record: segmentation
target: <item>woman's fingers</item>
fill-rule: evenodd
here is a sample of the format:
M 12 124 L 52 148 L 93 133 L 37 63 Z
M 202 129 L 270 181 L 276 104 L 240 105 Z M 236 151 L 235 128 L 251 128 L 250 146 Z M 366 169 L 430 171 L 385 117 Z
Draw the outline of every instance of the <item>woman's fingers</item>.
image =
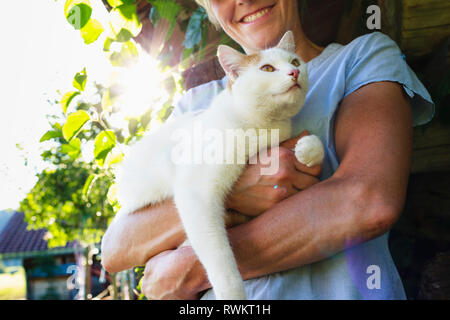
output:
M 322 164 L 317 165 L 312 167 L 308 167 L 308 166 L 301 163 L 294 157 L 296 159 L 293 161 L 296 169 L 298 171 L 315 177 L 319 177 L 321 173 L 322 169 Z
M 309 135 L 309 131 L 305 130 L 302 132 L 301 132 L 299 136 L 289 139 L 281 143 L 280 146 L 288 149 L 294 149 L 296 144 L 299 139 L 305 136 L 307 136 Z
M 292 182 L 294 187 L 299 190 L 304 190 L 313 185 L 319 182 L 319 180 L 317 177 L 297 171 L 295 175 L 296 175 L 294 180 Z
M 322 169 L 322 165 L 318 165 L 311 167 L 309 167 L 301 163 L 297 160 L 295 156 L 294 157 L 294 164 L 297 171 L 305 173 L 309 175 L 318 177 L 321 173 Z M 295 147 L 298 140 L 303 137 L 309 135 L 309 131 L 305 130 L 304 130 L 299 136 L 292 138 L 281 143 L 280 146 L 289 149 L 293 151 Z

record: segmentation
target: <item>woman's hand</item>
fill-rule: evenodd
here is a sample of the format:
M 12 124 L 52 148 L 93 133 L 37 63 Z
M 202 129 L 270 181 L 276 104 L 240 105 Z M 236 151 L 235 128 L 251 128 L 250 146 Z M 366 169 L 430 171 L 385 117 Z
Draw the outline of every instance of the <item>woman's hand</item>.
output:
M 127 215 L 115 220 L 109 227 L 102 240 L 102 265 L 110 272 L 117 272 L 131 268 L 137 265 L 143 265 L 152 257 L 161 252 L 176 248 L 184 242 L 186 238 L 178 213 L 173 201 L 169 199 L 158 205 L 146 207 L 131 215 Z M 297 140 L 308 133 L 304 132 L 298 137 L 285 142 L 279 147 L 280 151 L 279 170 L 274 176 L 261 176 L 262 163 L 269 163 L 265 160 L 248 166 L 235 186 L 233 191 L 226 204 L 228 211 L 237 211 L 226 215 L 225 220 L 227 228 L 246 222 L 250 216 L 255 216 L 267 210 L 280 201 L 318 182 L 317 176 L 321 173 L 321 166 L 309 168 L 300 164 L 291 150 L 295 145 Z M 133 233 L 128 232 L 133 229 Z M 278 188 L 274 189 L 275 184 Z
M 199 292 L 207 287 L 202 288 L 205 284 L 206 276 L 197 257 L 190 246 L 187 246 L 172 250 L 165 251 L 157 255 L 148 261 L 146 265 L 142 282 L 142 291 L 147 298 L 153 300 L 194 300 L 199 299 Z
M 272 175 L 261 175 L 261 168 L 265 167 L 270 160 L 271 149 L 264 158 L 258 158 L 257 163 L 248 165 L 236 184 L 226 202 L 226 207 L 237 211 L 243 214 L 251 216 L 256 216 L 267 210 L 279 202 L 291 196 L 301 190 L 303 190 L 319 182 L 318 176 L 320 175 L 322 166 L 318 165 L 310 168 L 300 163 L 296 158 L 292 150 L 299 139 L 304 136 L 309 135 L 308 131 L 304 131 L 297 137 L 286 141 L 280 144 L 279 148 L 279 168 L 276 174 Z

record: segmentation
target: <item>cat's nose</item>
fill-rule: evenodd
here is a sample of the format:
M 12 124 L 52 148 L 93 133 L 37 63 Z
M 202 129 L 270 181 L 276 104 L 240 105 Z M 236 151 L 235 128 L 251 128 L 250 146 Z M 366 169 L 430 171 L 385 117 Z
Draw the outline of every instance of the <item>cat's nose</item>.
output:
M 289 77 L 290 75 L 294 81 L 297 81 L 299 76 L 299 70 L 297 69 L 293 69 L 288 73 Z

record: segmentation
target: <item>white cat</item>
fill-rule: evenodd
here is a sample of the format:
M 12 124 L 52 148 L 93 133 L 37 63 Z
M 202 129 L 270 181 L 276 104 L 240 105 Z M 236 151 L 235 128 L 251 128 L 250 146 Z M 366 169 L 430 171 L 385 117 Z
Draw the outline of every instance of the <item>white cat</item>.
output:
M 231 129 L 257 129 L 279 130 L 279 139 L 273 139 L 268 142 L 258 140 L 260 149 L 274 145 L 291 137 L 291 118 L 299 112 L 304 102 L 308 86 L 308 79 L 306 65 L 295 53 L 295 45 L 293 35 L 289 30 L 276 47 L 249 56 L 242 54 L 227 46 L 219 46 L 218 51 L 219 60 L 228 77 L 228 87 L 215 98 L 209 108 L 200 114 L 187 114 L 166 123 L 155 132 L 150 134 L 134 145 L 124 160 L 117 182 L 118 188 L 118 198 L 122 207 L 119 214 L 128 214 L 149 204 L 155 204 L 169 198 L 173 198 L 189 241 L 204 267 L 212 285 L 217 299 L 246 299 L 243 282 L 227 237 L 224 221 L 225 214 L 224 203 L 226 197 L 241 174 L 247 162 L 258 150 L 247 147 L 226 144 L 223 150 L 215 150 L 221 160 L 232 158 L 239 152 L 245 152 L 245 163 L 204 163 L 194 161 L 179 163 L 174 151 L 179 146 L 174 140 L 175 132 L 184 132 L 192 138 L 195 134 L 196 124 L 200 123 L 203 129 L 221 133 Z M 295 150 L 298 159 L 309 166 L 321 163 L 324 155 L 323 147 L 319 139 L 313 135 L 299 140 Z

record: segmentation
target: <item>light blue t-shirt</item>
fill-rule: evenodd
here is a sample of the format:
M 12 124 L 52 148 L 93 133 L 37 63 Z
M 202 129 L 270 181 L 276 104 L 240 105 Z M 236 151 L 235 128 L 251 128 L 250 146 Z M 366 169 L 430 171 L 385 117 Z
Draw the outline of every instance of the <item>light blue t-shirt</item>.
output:
M 404 60 L 398 46 L 387 35 L 376 32 L 358 38 L 347 45 L 331 44 L 317 57 L 308 62 L 309 89 L 304 106 L 293 121 L 293 136 L 305 130 L 320 137 L 325 147 L 326 153 L 321 180 L 329 178 L 338 169 L 339 161 L 335 150 L 334 129 L 334 117 L 343 98 L 366 84 L 382 81 L 391 81 L 400 83 L 411 98 L 414 125 L 420 125 L 429 121 L 434 116 L 434 105 L 428 92 Z M 388 233 L 377 238 L 346 250 L 322 261 L 283 272 L 275 273 L 255 279 L 245 281 L 246 292 L 249 299 L 406 299 L 402 283 L 388 248 Z M 208 107 L 214 97 L 226 87 L 227 79 L 223 78 L 189 90 L 177 105 L 172 116 L 176 117 L 185 112 L 202 110 Z M 201 299 L 214 299 L 214 291 L 209 289 Z M 380 275 L 380 282 L 376 280 L 376 275 Z

